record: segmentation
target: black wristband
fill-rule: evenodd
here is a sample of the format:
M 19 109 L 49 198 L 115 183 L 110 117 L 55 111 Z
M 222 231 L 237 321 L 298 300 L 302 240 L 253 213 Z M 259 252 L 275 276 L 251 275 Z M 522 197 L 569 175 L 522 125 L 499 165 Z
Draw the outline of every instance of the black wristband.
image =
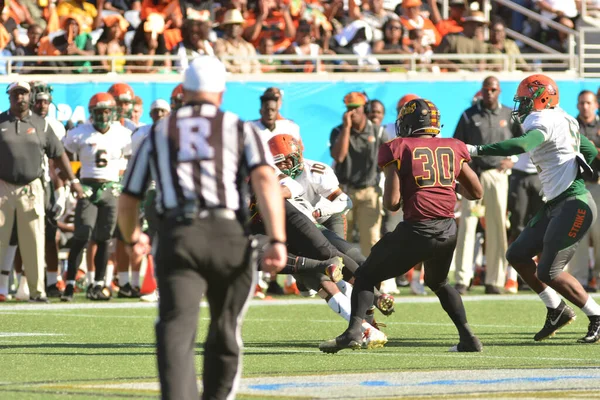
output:
M 274 244 L 279 244 L 286 245 L 286 242 L 276 239 L 270 239 L 269 243 L 273 245 Z

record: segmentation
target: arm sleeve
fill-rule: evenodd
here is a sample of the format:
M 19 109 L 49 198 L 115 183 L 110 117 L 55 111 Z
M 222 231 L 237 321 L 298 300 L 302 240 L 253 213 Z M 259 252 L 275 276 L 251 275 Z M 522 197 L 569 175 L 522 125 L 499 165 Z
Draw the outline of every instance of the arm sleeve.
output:
M 349 196 L 346 193 L 342 192 L 334 199 L 330 200 L 324 197 L 321 198 L 314 207 L 315 209 L 319 209 L 321 213 L 321 217 L 326 217 L 335 214 L 341 213 L 352 208 L 352 202 Z
M 508 156 L 521 154 L 532 150 L 544 142 L 545 140 L 544 134 L 538 130 L 533 130 L 528 132 L 524 135 L 519 137 L 510 139 L 489 145 L 478 146 L 478 155 L 495 156 Z
M 138 150 L 128 164 L 123 180 L 123 188 L 122 192 L 137 198 L 142 199 L 150 181 L 150 176 L 151 142 L 148 136 L 142 142 Z
M 581 154 L 585 157 L 586 162 L 591 165 L 591 164 L 598 154 L 598 151 L 595 145 L 585 136 L 580 134 L 580 150 Z
M 287 187 L 290 191 L 292 199 L 302 196 L 305 192 L 304 187 L 298 182 L 294 180 L 290 177 L 286 177 L 282 179 L 281 178 L 280 183 L 281 185 Z

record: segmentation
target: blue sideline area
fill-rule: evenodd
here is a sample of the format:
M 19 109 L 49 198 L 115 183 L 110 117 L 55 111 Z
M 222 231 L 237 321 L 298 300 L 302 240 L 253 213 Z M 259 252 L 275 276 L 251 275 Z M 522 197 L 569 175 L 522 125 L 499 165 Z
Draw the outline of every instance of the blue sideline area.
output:
M 228 82 L 223 108 L 232 111 L 249 120 L 259 118 L 259 97 L 268 86 L 279 86 L 284 92 L 282 115 L 295 121 L 300 125 L 305 148 L 305 157 L 329 163 L 328 139 L 332 128 L 341 123 L 345 108 L 342 100 L 345 94 L 351 91 L 365 91 L 370 99 L 379 99 L 386 107 L 385 124 L 395 121 L 395 107 L 398 99 L 409 92 L 430 99 L 441 109 L 443 128 L 442 133 L 443 137 L 451 137 L 463 110 L 469 106 L 472 99 L 481 86 L 481 80 L 476 81 L 420 81 L 364 83 L 356 82 L 302 82 L 274 83 L 266 81 L 262 82 Z M 112 83 L 60 83 L 52 84 L 54 91 L 54 102 L 57 106 L 56 115 L 61 122 L 71 119 L 76 121 L 87 118 L 87 104 L 91 96 L 100 91 L 106 91 Z M 596 92 L 600 84 L 600 80 L 582 80 L 558 81 L 561 98 L 561 106 L 573 116 L 577 115 L 577 94 L 582 90 L 587 89 Z M 151 122 L 148 113 L 150 103 L 159 97 L 168 100 L 175 84 L 155 82 L 141 83 L 130 83 L 136 94 L 144 99 L 144 111 L 143 122 Z M 501 103 L 512 108 L 514 94 L 520 79 L 513 81 L 502 81 Z M 0 99 L 0 110 L 8 109 L 8 98 L 3 95 Z

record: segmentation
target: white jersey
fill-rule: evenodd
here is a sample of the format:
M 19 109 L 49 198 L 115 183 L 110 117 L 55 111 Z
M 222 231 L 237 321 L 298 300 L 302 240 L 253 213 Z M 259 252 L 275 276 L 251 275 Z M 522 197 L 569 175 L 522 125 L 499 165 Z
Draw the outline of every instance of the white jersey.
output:
M 132 154 L 135 154 L 137 150 L 141 144 L 144 138 L 147 137 L 151 130 L 152 126 L 152 124 L 148 124 L 150 125 L 144 125 L 137 128 L 133 133 L 131 137 L 131 142 Z
M 276 120 L 275 125 L 275 129 L 272 131 L 265 127 L 263 123 L 259 120 L 250 121 L 258 128 L 262 140 L 266 143 L 273 137 L 279 134 L 289 134 L 300 142 L 301 142 L 300 129 L 298 125 L 294 122 L 290 120 L 286 119 Z
M 585 160 L 579 153 L 580 146 L 579 125 L 577 121 L 560 108 L 556 107 L 532 113 L 528 115 L 523 124 L 524 131 L 538 130 L 543 133 L 545 141 L 530 152 L 531 160 L 537 168 L 542 185 L 542 191 L 548 202 L 566 190 L 575 180 L 579 170 L 579 165 L 576 159 L 578 156 Z
M 103 134 L 97 131 L 91 123 L 81 124 L 68 132 L 64 140 L 64 146 L 67 151 L 78 155 L 81 162 L 81 169 L 80 174 L 81 178 L 85 178 L 102 179 L 115 182 L 119 181 L 120 172 L 123 166 L 124 157 L 131 155 L 131 130 L 124 128 L 119 122 L 113 122 L 107 132 Z
M 332 215 L 345 212 L 352 207 L 352 203 L 349 197 L 341 191 L 338 180 L 332 168 L 325 164 L 317 162 L 312 160 L 304 159 L 304 169 L 302 173 L 295 178 L 295 182 L 300 183 L 305 193 L 298 197 L 294 198 L 291 202 L 294 206 L 306 215 L 312 218 L 314 210 L 318 210 L 320 217 L 315 221 L 322 223 L 328 220 Z

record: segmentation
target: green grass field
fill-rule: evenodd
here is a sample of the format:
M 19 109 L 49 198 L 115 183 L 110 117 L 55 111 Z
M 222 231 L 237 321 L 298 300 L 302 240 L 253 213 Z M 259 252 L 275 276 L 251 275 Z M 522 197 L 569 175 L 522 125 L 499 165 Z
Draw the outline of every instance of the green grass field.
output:
M 395 314 L 387 318 L 380 315 L 378 320 L 387 324 L 388 343 L 385 348 L 371 351 L 343 351 L 335 355 L 321 354 L 318 349 L 319 342 L 334 337 L 345 329 L 345 322 L 335 315 L 324 303 L 292 297 L 281 298 L 294 301 L 281 304 L 277 301 L 254 301 L 246 317 L 243 333 L 245 345 L 243 378 L 294 377 L 309 384 L 319 377 L 335 374 L 345 374 L 392 373 L 438 371 L 467 372 L 476 378 L 478 370 L 543 369 L 569 368 L 575 371 L 597 371 L 600 366 L 600 345 L 579 345 L 575 341 L 587 331 L 587 318 L 578 311 L 578 320 L 561 330 L 556 337 L 537 344 L 531 338 L 544 322 L 546 308 L 533 296 L 466 296 L 465 304 L 471 325 L 484 344 L 484 352 L 479 354 L 447 353 L 448 348 L 458 342 L 455 329 L 433 295 L 425 297 L 398 297 Z M 9 303 L 1 307 L 0 356 L 2 371 L 0 378 L 0 399 L 30 399 L 157 398 L 157 373 L 155 364 L 153 323 L 156 317 L 155 305 L 141 307 L 142 303 L 113 300 L 105 305 L 114 308 L 84 308 L 98 306 L 79 298 L 77 303 L 66 306 L 57 302 L 46 306 Z M 538 392 L 539 396 L 562 398 L 573 395 L 588 398 L 600 396 L 600 378 L 587 377 L 599 391 L 575 391 L 550 381 L 546 390 Z M 272 399 L 311 398 L 313 395 L 294 397 L 276 389 L 284 386 L 271 386 L 260 394 L 238 394 L 240 399 Z M 202 344 L 207 324 L 208 310 L 203 307 L 196 350 L 198 375 L 202 370 Z M 367 396 L 340 386 L 331 398 L 362 398 Z M 523 397 L 523 391 L 510 388 L 511 377 L 501 391 L 505 397 Z M 495 392 L 478 389 L 461 397 L 495 397 Z M 397 387 L 393 396 L 372 398 L 405 398 L 403 387 Z M 314 396 L 328 397 L 315 390 Z

